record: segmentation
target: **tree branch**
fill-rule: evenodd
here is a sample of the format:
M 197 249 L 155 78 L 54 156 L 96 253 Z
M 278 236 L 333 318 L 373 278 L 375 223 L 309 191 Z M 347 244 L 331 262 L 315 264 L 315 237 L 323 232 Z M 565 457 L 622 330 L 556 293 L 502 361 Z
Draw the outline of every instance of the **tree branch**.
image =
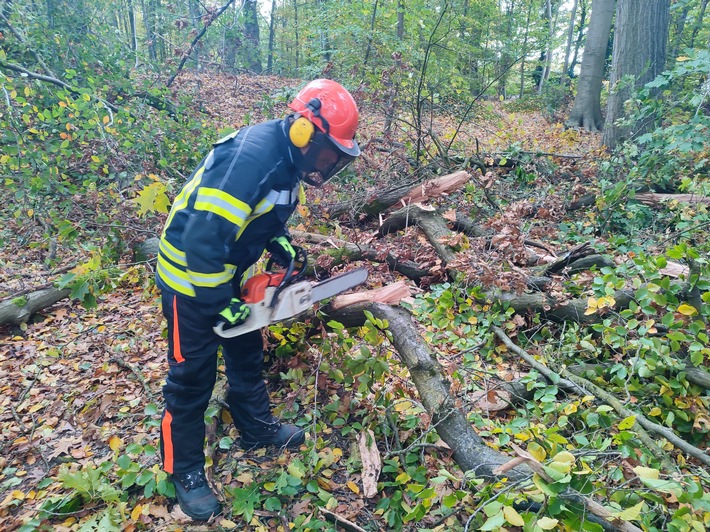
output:
M 169 88 L 181 71 L 184 65 L 194 49 L 199 40 L 203 37 L 207 30 L 212 24 L 235 0 L 228 0 L 228 2 L 223 6 L 210 18 L 208 23 L 203 25 L 202 30 L 195 36 L 188 49 L 183 55 L 182 59 L 175 73 L 170 78 L 165 86 Z
M 31 79 L 47 82 L 63 88 L 75 95 L 83 94 L 76 89 L 72 87 L 65 82 L 57 78 L 32 72 L 20 66 L 0 60 L 0 67 L 17 72 L 26 76 Z M 93 97 L 104 106 L 115 112 L 119 110 L 116 106 L 94 95 Z

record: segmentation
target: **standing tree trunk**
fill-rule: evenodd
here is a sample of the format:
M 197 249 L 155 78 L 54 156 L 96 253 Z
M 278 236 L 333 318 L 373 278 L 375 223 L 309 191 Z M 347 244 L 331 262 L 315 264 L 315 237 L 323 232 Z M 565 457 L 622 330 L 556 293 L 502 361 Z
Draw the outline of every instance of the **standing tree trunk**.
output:
M 636 89 L 653 80 L 664 70 L 669 23 L 670 0 L 619 0 L 617 5 L 615 31 L 610 82 L 610 92 L 607 105 L 607 120 L 603 134 L 603 144 L 613 150 L 619 143 L 633 135 L 645 132 L 651 123 L 653 117 L 630 126 L 619 126 L 616 121 L 625 116 L 624 103 L 631 94 L 633 87 L 624 86 L 622 81 L 625 76 L 633 76 Z
M 326 63 L 331 61 L 331 48 L 327 22 L 325 23 L 318 24 L 318 30 L 320 35 L 321 47 L 324 59 Z M 319 9 L 320 11 L 319 18 L 323 21 L 327 21 L 328 11 L 327 0 L 318 0 Z
M 189 0 L 189 13 L 191 25 L 195 34 L 199 33 L 200 28 L 202 25 L 200 9 L 199 3 L 195 0 Z M 195 72 L 200 69 L 199 58 L 199 46 L 194 46 L 192 53 L 192 59 L 194 63 Z
M 522 98 L 524 94 L 525 80 L 525 57 L 527 53 L 527 49 L 529 37 L 529 33 L 530 21 L 533 4 L 531 2 L 528 6 L 528 11 L 527 11 L 523 45 L 522 52 L 522 56 L 520 68 L 520 87 L 519 98 Z
M 375 0 L 373 7 L 371 19 L 370 30 L 370 34 L 368 38 L 367 47 L 365 53 L 363 62 L 363 66 L 366 66 L 371 52 L 372 46 L 374 39 L 376 18 L 378 6 L 378 0 Z
M 587 11 L 587 0 L 582 0 L 581 4 L 580 19 L 574 50 L 574 53 L 568 69 L 567 75 L 571 78 L 575 78 L 574 71 L 578 61 L 578 56 L 581 45 L 585 35 L 585 27 Z
M 601 110 L 600 100 L 605 59 L 614 11 L 615 0 L 593 0 L 592 11 L 577 89 L 577 95 L 570 115 L 566 122 L 567 127 L 583 127 L 589 131 L 601 131 L 604 123 Z
M 244 34 L 245 39 L 242 50 L 243 54 L 242 56 L 244 63 L 248 69 L 256 73 L 262 73 L 262 64 L 260 58 L 260 40 L 258 20 L 257 0 L 243 0 Z
M 404 37 L 404 15 L 405 11 L 404 0 L 398 0 L 397 15 L 397 27 L 396 34 L 399 41 L 402 41 Z
M 571 12 L 569 25 L 568 30 L 566 49 L 565 52 L 564 67 L 562 75 L 568 78 L 572 78 L 569 75 L 569 68 L 571 51 L 574 34 L 574 30 L 577 10 L 578 6 L 578 0 L 574 0 L 573 6 Z
M 276 0 L 272 0 L 272 4 L 271 8 L 269 30 L 268 54 L 267 63 L 267 70 L 269 73 L 273 73 L 274 48 L 275 28 L 276 14 L 277 4 Z
M 707 8 L 709 0 L 703 0 L 697 19 L 694 24 L 689 43 L 688 47 L 693 48 L 698 33 L 702 27 L 704 18 Z M 708 38 L 708 43 L 710 46 L 710 35 Z
M 554 27 L 552 17 L 552 4 L 551 0 L 546 0 L 545 14 L 545 18 L 547 21 L 548 29 L 548 33 L 545 51 L 543 53 L 545 61 L 542 65 L 542 70 L 541 75 L 538 81 L 537 91 L 541 93 L 545 82 L 549 76 L 550 64 L 551 66 L 552 43 L 554 36 Z
M 514 62 L 514 59 L 511 54 L 511 43 L 513 34 L 515 2 L 508 2 L 505 14 L 505 27 L 502 33 L 502 39 L 498 61 L 495 64 L 494 75 L 498 79 L 497 92 L 500 99 L 507 99 L 507 74 Z
M 157 50 L 158 50 L 157 26 L 158 14 L 159 0 L 150 0 L 147 2 L 142 2 L 144 11 L 143 15 L 147 38 L 148 55 L 151 62 L 157 62 L 158 56 Z
M 138 44 L 136 22 L 135 12 L 133 2 L 133 0 L 128 0 L 128 13 L 130 26 L 131 48 L 134 54 L 135 62 L 135 66 L 137 67 L 139 63 L 138 54 Z
M 683 39 L 683 34 L 690 9 L 691 9 L 691 5 L 687 3 L 674 18 L 672 25 L 673 29 L 672 34 L 669 39 L 670 50 L 668 56 L 672 62 L 679 54 L 679 52 Z
M 297 0 L 293 0 L 294 18 L 294 27 L 295 49 L 295 72 L 297 73 L 299 69 L 299 52 L 300 48 L 299 35 L 298 7 Z

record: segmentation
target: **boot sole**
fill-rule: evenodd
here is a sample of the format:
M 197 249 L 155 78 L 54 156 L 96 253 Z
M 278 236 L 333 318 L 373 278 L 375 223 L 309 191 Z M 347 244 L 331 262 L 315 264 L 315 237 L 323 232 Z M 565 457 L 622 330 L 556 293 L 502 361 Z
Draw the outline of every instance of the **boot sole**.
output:
M 207 521 L 211 518 L 220 514 L 222 510 L 220 505 L 220 507 L 214 511 L 213 511 L 208 514 L 200 514 L 186 510 L 183 506 L 178 499 L 178 503 L 182 512 L 192 519 L 198 521 Z

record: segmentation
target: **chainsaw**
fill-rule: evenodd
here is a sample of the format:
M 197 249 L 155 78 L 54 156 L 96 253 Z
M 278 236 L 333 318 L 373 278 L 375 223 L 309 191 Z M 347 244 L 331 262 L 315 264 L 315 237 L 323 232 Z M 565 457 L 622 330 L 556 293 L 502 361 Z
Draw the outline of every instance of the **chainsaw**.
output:
M 330 278 L 320 282 L 313 282 L 303 279 L 306 262 L 305 252 L 300 247 L 301 256 L 296 260 L 292 260 L 287 270 L 271 271 L 272 259 L 267 263 L 266 270 L 248 279 L 241 291 L 241 300 L 250 307 L 250 313 L 246 321 L 241 325 L 225 328 L 225 324 L 221 322 L 214 326 L 214 330 L 220 337 L 229 338 L 239 336 L 266 326 L 293 318 L 308 310 L 318 302 L 336 295 L 365 282 L 368 276 L 368 268 L 359 268 Z M 296 264 L 301 264 L 300 268 L 296 269 Z

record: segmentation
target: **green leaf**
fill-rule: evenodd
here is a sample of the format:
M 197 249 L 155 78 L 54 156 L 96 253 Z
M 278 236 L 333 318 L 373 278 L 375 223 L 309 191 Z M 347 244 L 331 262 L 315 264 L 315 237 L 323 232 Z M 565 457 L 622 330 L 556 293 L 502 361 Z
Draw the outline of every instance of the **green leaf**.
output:
M 160 182 L 154 182 L 140 190 L 137 197 L 132 200 L 139 206 L 137 215 L 142 216 L 148 213 L 158 212 L 167 213 L 170 202 L 166 194 L 166 186 Z
M 551 530 L 555 528 L 559 522 L 557 519 L 553 519 L 548 517 L 543 517 L 538 519 L 536 523 L 542 530 Z
M 620 430 L 625 430 L 629 429 L 633 427 L 635 423 L 636 418 L 635 414 L 624 419 L 619 423 L 617 428 Z
M 488 519 L 478 530 L 485 531 L 491 531 L 500 530 L 504 525 L 506 521 L 503 511 L 500 511 Z
M 668 493 L 674 495 L 679 498 L 684 491 L 680 483 L 672 480 L 647 478 L 639 477 L 642 483 L 653 490 L 663 493 Z
M 642 501 L 637 504 L 620 512 L 613 514 L 618 518 L 625 521 L 630 521 L 638 519 L 641 513 L 641 511 L 645 503 Z

